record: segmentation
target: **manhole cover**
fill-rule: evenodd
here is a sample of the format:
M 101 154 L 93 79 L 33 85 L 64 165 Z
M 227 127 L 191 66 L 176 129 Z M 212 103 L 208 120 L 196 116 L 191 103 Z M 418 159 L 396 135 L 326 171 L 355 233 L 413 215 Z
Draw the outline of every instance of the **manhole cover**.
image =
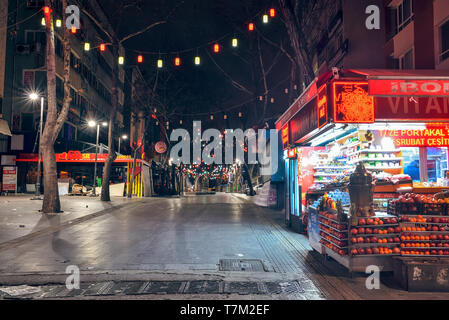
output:
M 258 294 L 265 294 L 264 289 L 262 283 L 252 282 L 228 282 L 230 283 L 225 283 L 224 292 L 226 293 L 243 295 Z
M 181 288 L 183 287 L 184 283 L 180 281 L 164 282 L 166 281 L 157 281 L 155 282 L 150 282 L 145 288 L 142 292 L 145 294 L 176 294 L 181 292 Z
M 219 270 L 222 271 L 230 271 L 251 272 L 267 272 L 266 268 L 261 260 L 254 260 L 234 259 L 220 259 L 219 264 Z
M 190 281 L 187 286 L 184 292 L 184 293 L 189 294 L 216 294 L 220 293 L 220 281 Z

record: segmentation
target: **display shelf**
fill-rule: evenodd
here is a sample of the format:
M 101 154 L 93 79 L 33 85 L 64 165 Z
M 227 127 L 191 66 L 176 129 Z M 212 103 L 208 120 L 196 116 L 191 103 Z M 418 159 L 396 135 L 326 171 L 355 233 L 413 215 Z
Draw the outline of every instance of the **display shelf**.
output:
M 426 254 L 420 255 L 405 254 L 401 254 L 402 257 L 427 257 L 425 258 L 432 257 L 449 258 L 449 255 L 424 255 Z
M 382 224 L 378 225 L 367 225 L 353 226 L 353 228 L 377 228 L 394 227 L 398 227 L 398 224 Z
M 343 249 L 348 249 L 348 246 L 342 247 L 341 247 L 333 242 L 325 238 L 321 238 L 321 240 L 326 241 L 331 244 L 335 246 L 340 249 L 345 250 Z
M 398 236 L 401 234 L 399 233 L 389 233 L 385 234 L 363 234 L 351 235 L 354 237 L 386 237 Z
M 338 230 L 338 229 L 328 225 L 324 223 L 319 221 L 319 224 L 323 225 L 340 233 L 346 233 L 348 232 L 347 228 L 346 230 Z
M 380 171 L 385 170 L 400 170 L 404 168 L 402 166 L 396 167 L 376 167 L 366 166 L 368 167 L 364 167 L 368 170 L 382 170 Z
M 348 256 L 342 256 L 337 253 L 331 249 L 325 246 L 324 247 L 324 251 L 326 255 L 327 255 L 342 265 L 349 269 L 350 269 L 351 264 L 350 262 L 351 258 Z
M 355 164 L 362 161 L 365 162 L 369 162 L 384 161 L 388 162 L 389 161 L 401 161 L 404 159 L 402 158 L 358 158 L 360 159 L 348 161 L 348 163 L 353 164 Z
M 313 175 L 316 177 L 323 177 L 338 176 L 344 176 L 344 174 L 342 173 L 317 173 Z
M 380 246 L 400 246 L 401 243 L 351 243 L 352 247 L 369 247 L 367 248 L 375 247 L 375 245 Z
M 319 214 L 318 216 L 321 218 L 323 218 L 327 220 L 331 221 L 337 224 L 348 225 L 348 222 L 341 222 L 327 217 Z
M 326 234 L 330 236 L 339 241 L 348 241 L 348 238 L 341 239 L 337 237 L 336 236 L 329 233 L 324 230 L 321 229 L 319 230 Z

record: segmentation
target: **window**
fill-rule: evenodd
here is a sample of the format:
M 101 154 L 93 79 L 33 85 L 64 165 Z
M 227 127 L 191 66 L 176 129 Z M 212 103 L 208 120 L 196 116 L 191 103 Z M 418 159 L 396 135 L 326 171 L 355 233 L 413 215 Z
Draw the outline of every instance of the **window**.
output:
M 441 47 L 440 62 L 441 62 L 449 58 L 449 21 L 448 19 L 440 28 Z
M 21 127 L 22 131 L 31 131 L 34 129 L 33 126 L 33 114 L 31 113 L 22 113 L 22 119 Z
M 413 19 L 413 0 L 403 0 L 403 2 L 398 6 L 397 11 L 397 32 L 399 32 L 405 28 Z
M 414 64 L 413 49 L 409 50 L 409 51 L 399 58 L 399 69 L 414 69 Z

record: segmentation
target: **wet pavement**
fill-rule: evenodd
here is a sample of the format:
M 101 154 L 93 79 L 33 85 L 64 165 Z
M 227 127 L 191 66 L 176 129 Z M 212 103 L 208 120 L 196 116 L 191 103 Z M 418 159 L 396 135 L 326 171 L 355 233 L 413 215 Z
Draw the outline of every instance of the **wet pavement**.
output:
M 71 222 L 58 223 L 29 238 L 20 238 L 10 246 L 0 246 L 0 287 L 26 284 L 39 287 L 41 291 L 33 295 L 34 299 L 73 298 L 121 298 L 128 296 L 161 299 L 189 299 L 193 297 L 204 299 L 228 299 L 238 297 L 262 299 L 399 299 L 412 298 L 447 299 L 449 294 L 413 294 L 402 291 L 393 284 L 383 284 L 381 289 L 374 292 L 365 288 L 366 276 L 360 275 L 352 277 L 340 266 L 333 261 L 328 261 L 311 249 L 305 237 L 294 233 L 283 226 L 283 212 L 258 207 L 244 197 L 230 194 L 220 193 L 213 195 L 145 199 L 114 208 L 104 210 Z M 80 290 L 70 291 L 65 288 L 66 270 L 67 266 L 77 266 L 81 272 L 80 278 L 82 285 Z

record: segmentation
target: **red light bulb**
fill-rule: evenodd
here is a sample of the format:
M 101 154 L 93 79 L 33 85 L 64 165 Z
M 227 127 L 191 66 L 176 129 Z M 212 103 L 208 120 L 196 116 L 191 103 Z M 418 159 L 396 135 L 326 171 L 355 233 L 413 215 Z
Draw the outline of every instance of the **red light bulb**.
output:
M 138 63 L 143 63 L 143 56 L 141 55 L 139 55 L 137 59 Z
M 249 23 L 248 28 L 249 31 L 254 31 L 255 27 L 254 23 Z
M 276 13 L 276 10 L 273 8 L 271 8 L 269 12 L 270 17 L 273 17 L 271 18 L 275 17 Z
M 215 44 L 213 48 L 213 49 L 215 53 L 219 53 L 220 51 L 220 45 L 219 44 Z
M 181 59 L 178 57 L 176 57 L 175 60 L 175 66 L 180 66 L 181 64 Z
M 101 52 L 105 52 L 106 50 L 106 45 L 104 44 L 100 44 L 100 50 Z

